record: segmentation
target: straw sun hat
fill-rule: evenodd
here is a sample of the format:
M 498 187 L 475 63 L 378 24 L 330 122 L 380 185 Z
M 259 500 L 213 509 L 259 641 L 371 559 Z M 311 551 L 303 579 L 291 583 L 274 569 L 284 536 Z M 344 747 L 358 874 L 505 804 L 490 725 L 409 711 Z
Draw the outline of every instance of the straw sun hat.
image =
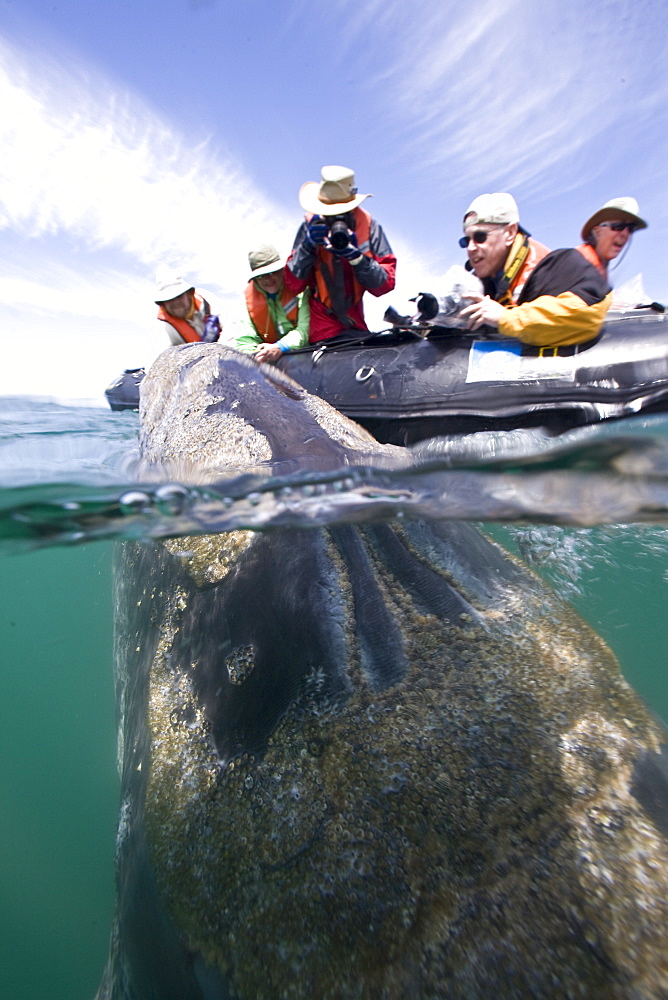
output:
M 321 174 L 321 182 L 307 182 L 301 186 L 299 194 L 299 201 L 302 208 L 308 213 L 324 216 L 330 216 L 344 214 L 356 208 L 367 198 L 372 195 L 357 193 L 354 172 L 346 167 L 331 165 L 322 167 Z

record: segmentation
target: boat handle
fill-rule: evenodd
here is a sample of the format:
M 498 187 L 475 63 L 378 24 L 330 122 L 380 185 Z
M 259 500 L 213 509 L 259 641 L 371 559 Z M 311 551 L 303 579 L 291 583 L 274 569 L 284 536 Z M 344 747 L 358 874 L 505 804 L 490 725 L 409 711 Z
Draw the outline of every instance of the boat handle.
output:
M 362 366 L 356 373 L 355 377 L 356 381 L 360 382 L 364 382 L 368 380 L 375 372 L 375 368 L 372 366 Z

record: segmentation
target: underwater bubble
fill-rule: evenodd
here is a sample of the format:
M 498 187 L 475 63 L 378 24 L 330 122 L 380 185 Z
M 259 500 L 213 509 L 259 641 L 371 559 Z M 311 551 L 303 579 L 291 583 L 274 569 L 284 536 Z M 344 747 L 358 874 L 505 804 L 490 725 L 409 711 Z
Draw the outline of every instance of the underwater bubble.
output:
M 189 495 L 189 491 L 184 487 L 177 484 L 166 484 L 157 488 L 154 493 L 154 500 L 157 507 L 163 514 L 170 515 L 176 515 L 182 513 Z
M 77 543 L 85 539 L 85 532 L 81 531 L 72 531 L 65 534 L 62 538 L 63 542 L 68 543 Z
M 127 492 L 122 495 L 119 500 L 119 506 L 120 510 L 123 515 L 131 515 L 144 512 L 150 509 L 151 505 L 151 498 L 144 492 L 136 490 Z

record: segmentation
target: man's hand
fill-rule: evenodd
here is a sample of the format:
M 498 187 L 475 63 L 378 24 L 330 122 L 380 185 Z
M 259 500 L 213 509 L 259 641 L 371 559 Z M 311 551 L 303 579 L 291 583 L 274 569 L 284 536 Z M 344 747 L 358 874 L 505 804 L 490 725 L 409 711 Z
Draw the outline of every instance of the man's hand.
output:
M 497 328 L 499 320 L 505 311 L 505 307 L 488 296 L 484 296 L 462 310 L 459 315 L 467 320 L 467 329 L 475 330 L 484 325 L 488 325 Z
M 264 344 L 252 355 L 257 362 L 274 362 L 278 360 L 283 352 L 281 350 L 278 344 Z
M 307 233 L 305 242 L 313 248 L 317 246 L 325 246 L 328 235 L 328 225 L 324 218 L 320 216 L 313 216 L 311 220 L 306 223 L 306 229 Z
M 358 243 L 356 233 L 352 232 L 349 235 L 349 243 L 342 248 L 336 248 L 329 241 L 326 245 L 326 249 L 334 255 L 342 259 L 358 262 L 363 256 L 358 247 Z

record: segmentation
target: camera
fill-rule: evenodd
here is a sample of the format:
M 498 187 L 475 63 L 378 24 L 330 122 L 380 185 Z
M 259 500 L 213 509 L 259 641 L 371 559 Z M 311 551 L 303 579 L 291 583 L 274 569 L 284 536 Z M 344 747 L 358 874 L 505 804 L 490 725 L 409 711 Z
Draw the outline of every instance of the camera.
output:
M 333 248 L 340 251 L 345 249 L 351 241 L 351 232 L 345 220 L 337 218 L 331 223 L 328 234 L 329 240 Z

